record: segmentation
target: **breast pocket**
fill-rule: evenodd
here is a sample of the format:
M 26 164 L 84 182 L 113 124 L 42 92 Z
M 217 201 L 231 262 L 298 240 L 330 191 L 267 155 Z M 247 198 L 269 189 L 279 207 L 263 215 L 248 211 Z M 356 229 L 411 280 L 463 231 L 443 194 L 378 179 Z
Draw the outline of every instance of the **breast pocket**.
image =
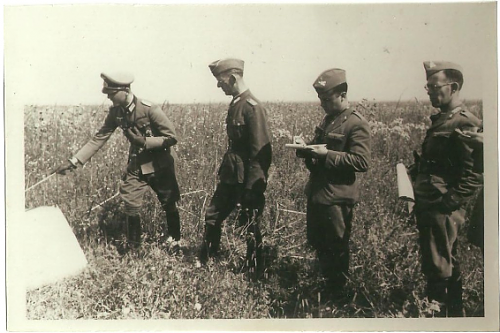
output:
M 229 123 L 231 124 L 228 124 L 228 134 L 231 140 L 239 140 L 243 138 L 244 138 L 246 130 L 246 125 L 244 119 L 234 119 L 234 120 Z
M 345 134 L 333 131 L 328 133 L 327 132 L 326 138 L 327 144 L 327 148 L 331 150 L 339 151 L 343 151 L 345 144 Z
M 451 153 L 450 148 L 451 150 L 451 132 L 434 132 L 426 144 L 426 155 L 431 159 L 440 160 L 447 157 Z
M 135 124 L 137 128 L 143 136 L 150 137 L 154 136 L 153 135 L 150 122 L 148 117 L 144 116 L 144 117 L 137 118 L 135 121 Z

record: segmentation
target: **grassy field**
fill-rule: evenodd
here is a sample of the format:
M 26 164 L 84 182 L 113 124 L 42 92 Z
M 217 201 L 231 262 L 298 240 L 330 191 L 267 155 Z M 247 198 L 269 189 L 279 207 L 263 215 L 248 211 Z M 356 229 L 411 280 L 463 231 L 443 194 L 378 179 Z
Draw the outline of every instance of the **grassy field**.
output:
M 433 108 L 417 101 L 401 103 L 364 101 L 352 104 L 370 120 L 372 132 L 372 162 L 370 171 L 361 175 L 361 203 L 356 206 L 351 241 L 352 256 L 347 297 L 335 302 L 330 299 L 313 252 L 306 242 L 305 227 L 306 200 L 303 191 L 308 175 L 305 167 L 292 151 L 284 148 L 294 135 L 310 136 L 324 114 L 317 103 L 266 103 L 273 136 L 273 162 L 263 223 L 266 265 L 265 276 L 255 283 L 242 270 L 245 245 L 232 215 L 223 226 L 221 258 L 202 267 L 195 267 L 195 257 L 202 238 L 204 211 L 217 183 L 216 171 L 226 147 L 225 121 L 227 105 L 163 105 L 163 109 L 175 124 L 179 138 L 176 148 L 179 157 L 178 178 L 183 195 L 179 203 L 185 245 L 180 253 L 174 254 L 163 249 L 157 242 L 164 215 L 152 191 L 147 195 L 142 212 L 145 242 L 139 252 L 120 256 L 113 245 L 114 234 L 123 218 L 118 197 L 95 209 L 96 205 L 115 195 L 127 162 L 128 142 L 118 129 L 103 149 L 84 167 L 66 176 L 57 176 L 26 193 L 26 208 L 57 204 L 65 214 L 90 263 L 82 274 L 27 293 L 27 317 L 31 319 L 99 319 L 232 318 L 421 317 L 430 315 L 432 307 L 423 296 L 424 279 L 420 271 L 416 224 L 408 215 L 405 204 L 397 199 L 395 166 L 397 162 L 411 163 L 412 150 L 419 149 Z M 100 106 L 25 106 L 25 179 L 27 187 L 44 178 L 49 171 L 77 151 L 102 124 L 108 108 Z M 466 226 L 460 234 L 460 256 L 464 278 L 464 301 L 467 316 L 484 316 L 483 261 L 479 250 L 468 245 L 465 238 Z M 482 102 L 471 102 L 467 105 L 473 113 L 482 116 Z

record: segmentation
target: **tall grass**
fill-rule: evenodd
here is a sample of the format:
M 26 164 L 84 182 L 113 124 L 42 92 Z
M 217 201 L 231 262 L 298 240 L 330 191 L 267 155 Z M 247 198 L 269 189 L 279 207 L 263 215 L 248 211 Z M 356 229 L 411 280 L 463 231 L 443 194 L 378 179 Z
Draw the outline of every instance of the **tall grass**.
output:
M 217 182 L 216 171 L 226 147 L 225 121 L 227 104 L 162 105 L 164 110 L 176 126 L 179 142 L 175 148 L 179 157 L 177 173 L 183 195 L 179 203 L 185 247 L 177 254 L 164 250 L 157 242 L 164 216 L 153 192 L 147 194 L 142 212 L 145 243 L 140 251 L 120 256 L 113 245 L 123 217 L 118 196 L 100 207 L 96 205 L 115 195 L 127 161 L 128 143 L 118 129 L 103 149 L 84 167 L 64 177 L 59 175 L 26 193 L 26 208 L 57 204 L 65 214 L 89 261 L 89 267 L 80 275 L 27 293 L 27 316 L 32 319 L 205 318 L 300 318 L 323 317 L 421 317 L 430 315 L 432 307 L 423 296 L 424 279 L 420 272 L 418 236 L 414 221 L 409 218 L 404 203 L 397 201 L 395 166 L 398 162 L 411 163 L 412 150 L 419 149 L 433 108 L 420 102 L 384 103 L 364 100 L 353 105 L 370 121 L 372 132 L 372 166 L 367 173 L 361 175 L 361 203 L 356 206 L 351 241 L 351 273 L 345 298 L 334 301 L 328 293 L 312 249 L 305 243 L 305 198 L 303 191 L 309 173 L 293 152 L 283 147 L 295 135 L 310 136 L 324 114 L 317 103 L 266 103 L 273 137 L 273 163 L 262 227 L 264 235 L 266 270 L 262 279 L 254 282 L 243 269 L 245 245 L 234 215 L 229 217 L 223 228 L 221 257 L 205 266 L 197 267 L 194 260 L 202 237 L 204 212 Z M 76 151 L 98 129 L 106 115 L 106 108 L 91 106 L 55 107 L 29 106 L 25 108 L 25 178 L 27 187 L 45 177 L 49 171 Z M 465 310 L 468 316 L 484 316 L 483 265 L 480 251 L 467 245 L 463 231 L 459 236 L 464 285 Z M 473 113 L 482 114 L 481 102 L 468 102 Z

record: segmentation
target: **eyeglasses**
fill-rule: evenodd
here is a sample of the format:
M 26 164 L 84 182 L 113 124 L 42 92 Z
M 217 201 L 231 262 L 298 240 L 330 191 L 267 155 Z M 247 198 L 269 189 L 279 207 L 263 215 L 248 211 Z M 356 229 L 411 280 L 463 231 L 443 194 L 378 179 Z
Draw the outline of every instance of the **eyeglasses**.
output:
M 424 88 L 427 91 L 437 91 L 443 87 L 446 86 L 451 85 L 457 83 L 455 82 L 451 82 L 446 84 L 441 85 L 429 84 L 425 85 Z

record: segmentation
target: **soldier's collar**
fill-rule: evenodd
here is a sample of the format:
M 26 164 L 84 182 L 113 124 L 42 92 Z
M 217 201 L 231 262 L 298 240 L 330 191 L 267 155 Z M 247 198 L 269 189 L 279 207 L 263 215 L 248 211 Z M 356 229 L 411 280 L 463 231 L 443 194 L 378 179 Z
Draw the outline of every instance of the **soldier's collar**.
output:
M 231 105 L 233 105 L 237 103 L 239 101 L 244 97 L 243 95 L 247 96 L 246 95 L 249 93 L 249 89 L 246 89 L 246 90 L 235 96 L 231 102 Z
M 124 109 L 126 113 L 130 113 L 134 111 L 136 107 L 137 98 L 134 96 L 132 100 L 128 105 L 124 107 Z
M 329 116 L 333 117 L 332 118 L 332 119 L 336 118 L 342 114 L 346 111 L 349 110 L 349 107 L 346 107 L 346 108 L 340 111 L 336 112 L 335 112 Z
M 459 105 L 453 109 L 446 112 L 443 112 L 441 111 L 436 115 L 439 116 L 443 115 L 449 117 L 447 118 L 452 118 L 455 114 L 462 110 L 462 105 Z

